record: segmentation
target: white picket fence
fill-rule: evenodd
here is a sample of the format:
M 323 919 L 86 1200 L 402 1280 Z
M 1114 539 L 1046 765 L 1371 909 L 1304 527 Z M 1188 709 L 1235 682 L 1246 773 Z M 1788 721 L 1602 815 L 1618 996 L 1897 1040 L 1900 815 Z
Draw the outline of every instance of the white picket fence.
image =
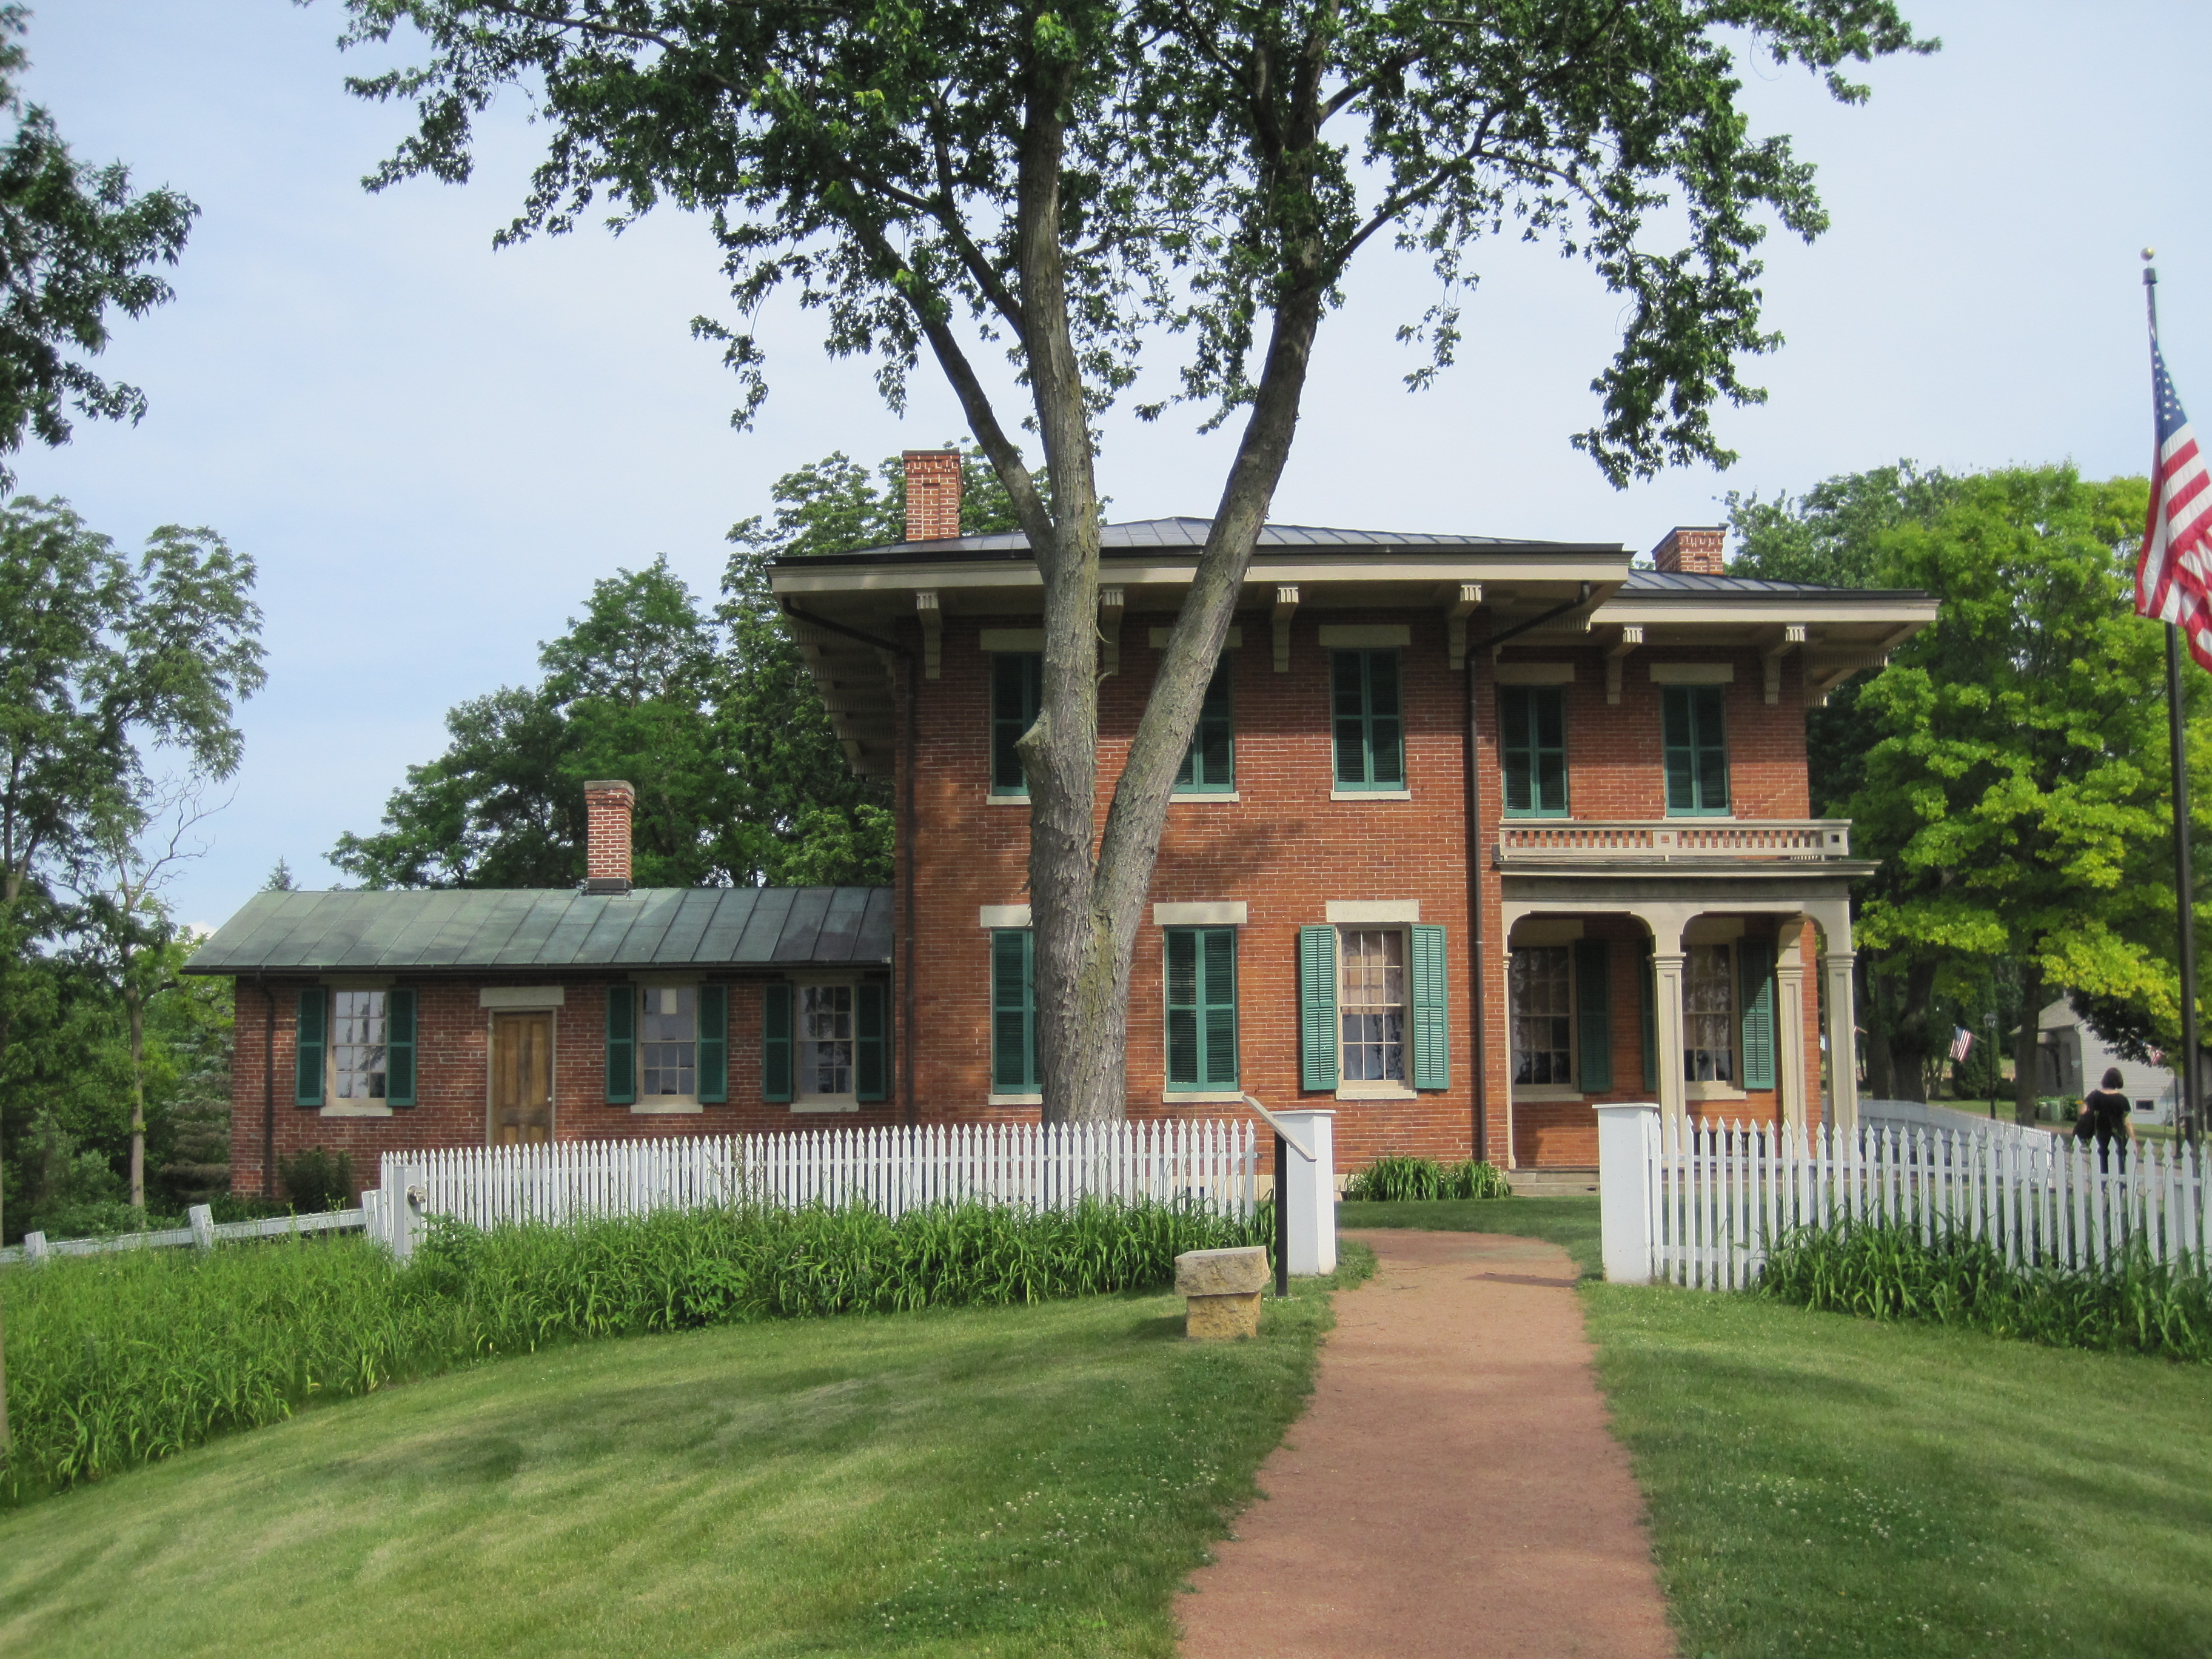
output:
M 2107 1157 L 2068 1136 L 2020 1134 L 2003 1124 L 1966 1131 L 1866 1126 L 1849 1136 L 1740 1123 L 1678 1133 L 1663 1128 L 1656 1109 L 1637 1115 L 1634 1136 L 1601 1143 L 1601 1194 L 1606 1215 L 1607 1275 L 1718 1290 L 1746 1287 L 1759 1275 L 1770 1243 L 1797 1226 L 1859 1220 L 1911 1224 L 1928 1242 L 1954 1232 L 1989 1243 L 2014 1267 L 2051 1264 L 2075 1269 L 2104 1266 L 2138 1245 L 2156 1262 L 2212 1262 L 2212 1211 L 2203 1163 L 2193 1149 L 2136 1142 L 2114 1146 Z
M 881 1127 L 385 1153 L 380 1166 L 387 1240 L 404 1256 L 424 1218 L 444 1215 L 482 1228 L 508 1222 L 548 1222 L 751 1201 L 778 1206 L 866 1204 L 894 1218 L 914 1207 L 969 1200 L 1039 1208 L 1065 1207 L 1085 1198 L 1190 1203 L 1249 1218 L 1257 1201 L 1258 1139 L 1250 1122 L 1209 1120 L 1066 1126 L 990 1124 Z
M 209 1250 L 217 1243 L 299 1236 L 366 1229 L 380 1237 L 385 1230 L 379 1193 L 364 1193 L 364 1206 L 338 1211 L 260 1218 L 226 1224 L 214 1223 L 210 1206 L 190 1206 L 187 1227 L 88 1238 L 49 1241 L 42 1231 L 29 1231 L 21 1245 L 0 1249 L 0 1266 L 18 1262 L 38 1263 L 53 1257 L 86 1255 L 142 1249 L 192 1246 Z

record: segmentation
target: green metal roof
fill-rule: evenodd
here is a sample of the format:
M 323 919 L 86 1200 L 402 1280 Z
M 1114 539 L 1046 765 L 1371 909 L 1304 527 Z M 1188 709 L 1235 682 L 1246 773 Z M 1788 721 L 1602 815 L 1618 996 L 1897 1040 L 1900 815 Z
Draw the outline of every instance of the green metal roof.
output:
M 589 894 L 572 890 L 485 890 L 295 891 L 259 893 L 193 954 L 186 972 L 210 975 L 318 972 L 550 971 L 783 965 L 888 966 L 892 951 L 892 893 L 889 888 L 640 889 L 623 895 Z

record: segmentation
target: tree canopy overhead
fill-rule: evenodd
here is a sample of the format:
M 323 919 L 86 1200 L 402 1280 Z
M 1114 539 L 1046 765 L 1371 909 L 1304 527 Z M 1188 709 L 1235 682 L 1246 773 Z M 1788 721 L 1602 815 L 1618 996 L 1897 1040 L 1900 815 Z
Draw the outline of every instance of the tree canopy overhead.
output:
M 198 210 L 186 197 L 166 188 L 136 193 L 122 162 L 90 166 L 75 158 L 46 109 L 21 102 L 15 86 L 28 60 L 21 41 L 30 15 L 25 6 L 0 3 L 0 106 L 16 117 L 15 131 L 0 149 L 0 456 L 17 451 L 27 433 L 51 447 L 69 441 L 71 411 L 96 418 L 138 420 L 147 404 L 137 387 L 100 378 L 84 362 L 106 349 L 111 309 L 137 318 L 172 297 L 173 289 L 153 267 L 175 264 Z M 0 464 L 0 494 L 13 485 L 13 473 Z
M 1842 71 L 1883 54 L 1923 49 L 1891 0 L 957 0 L 918 7 L 865 0 L 347 0 L 351 45 L 419 29 L 428 52 L 416 65 L 349 82 L 364 97 L 412 101 L 416 127 L 369 182 L 468 176 L 475 120 L 508 85 L 528 88 L 550 139 L 507 239 L 566 230 L 603 205 L 617 226 L 665 201 L 709 217 L 744 314 L 787 283 L 823 317 L 830 350 L 870 356 L 894 407 L 926 351 L 950 383 L 1038 562 L 1045 616 L 1041 714 L 1018 747 L 1030 786 L 1040 1053 L 1048 1117 L 1120 1115 L 1129 972 L 1170 792 L 1292 440 L 1315 336 L 1359 250 L 1379 239 L 1428 258 L 1440 283 L 1435 302 L 1401 331 L 1426 352 L 1409 378 L 1418 386 L 1454 358 L 1474 248 L 1487 236 L 1552 240 L 1624 300 L 1619 349 L 1597 374 L 1598 417 L 1574 439 L 1614 483 L 1678 461 L 1729 459 L 1711 424 L 1716 404 L 1756 400 L 1739 367 L 1775 343 L 1760 324 L 1758 247 L 1771 222 L 1809 239 L 1826 225 L 1809 171 L 1784 137 L 1755 137 L 1738 101 L 1740 55 L 1808 68 L 1845 102 L 1865 95 Z M 1097 836 L 1098 491 L 1092 421 L 1133 388 L 1146 415 L 1181 399 L 1244 423 L 1193 583 Z M 700 319 L 743 380 L 742 425 L 765 394 L 762 343 L 748 331 Z M 1001 405 L 976 363 L 981 348 L 1008 352 L 1029 406 L 1024 420 Z M 1165 333 L 1177 337 L 1170 389 L 1137 383 Z M 1033 468 L 1014 436 L 1027 423 L 1042 453 Z

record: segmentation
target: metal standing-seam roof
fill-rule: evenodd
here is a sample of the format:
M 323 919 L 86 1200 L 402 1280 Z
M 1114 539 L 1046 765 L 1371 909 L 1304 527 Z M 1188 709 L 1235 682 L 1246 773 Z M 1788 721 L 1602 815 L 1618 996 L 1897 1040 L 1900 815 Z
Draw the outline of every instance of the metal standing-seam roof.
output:
M 621 896 L 568 890 L 483 890 L 298 891 L 259 893 L 195 952 L 185 971 L 206 975 L 344 972 L 468 973 L 810 965 L 888 966 L 892 952 L 892 892 L 889 888 L 638 889 Z

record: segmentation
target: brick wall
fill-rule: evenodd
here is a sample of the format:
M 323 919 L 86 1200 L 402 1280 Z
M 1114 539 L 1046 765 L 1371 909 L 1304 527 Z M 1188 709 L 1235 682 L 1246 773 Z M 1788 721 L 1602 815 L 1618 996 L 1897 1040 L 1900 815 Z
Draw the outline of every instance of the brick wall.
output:
M 1583 1164 L 1595 1160 L 1595 1122 L 1585 1101 L 1510 1109 L 1499 876 L 1483 871 L 1484 994 L 1476 1009 L 1466 836 L 1467 680 L 1449 668 L 1441 614 L 1379 611 L 1298 617 L 1292 628 L 1290 672 L 1273 671 L 1270 618 L 1258 612 L 1237 617 L 1244 643 L 1231 652 L 1237 801 L 1181 798 L 1170 805 L 1152 894 L 1153 902 L 1243 901 L 1249 917 L 1238 937 L 1241 1083 L 1269 1104 L 1334 1108 L 1340 1165 L 1352 1169 L 1389 1150 L 1462 1158 L 1475 1148 L 1475 1025 L 1483 1021 L 1488 1099 L 1482 1151 L 1493 1160 Z M 1034 1106 L 989 1106 L 988 933 L 979 925 L 980 907 L 1026 903 L 1027 803 L 994 803 L 988 795 L 988 665 L 979 629 L 1035 625 L 1036 617 L 948 617 L 939 680 L 921 682 L 916 800 L 918 876 L 915 1012 L 916 1103 L 924 1119 L 1033 1118 Z M 1296 940 L 1299 926 L 1322 922 L 1329 900 L 1419 900 L 1422 919 L 1449 930 L 1451 1087 L 1406 1100 L 1341 1101 L 1298 1086 Z M 1573 660 L 1577 678 L 1565 689 L 1572 812 L 1580 818 L 1663 817 L 1660 690 L 1650 678 L 1650 662 L 1731 660 L 1737 678 L 1724 690 L 1735 811 L 1746 818 L 1806 816 L 1802 681 L 1786 661 L 1778 703 L 1766 705 L 1757 653 L 1654 649 L 1628 659 L 1619 706 L 1606 702 L 1603 655 L 1595 647 L 1509 652 L 1509 660 Z M 1402 656 L 1409 801 L 1332 801 L 1328 656 L 1317 632 L 1323 623 L 1408 623 L 1413 643 Z M 1234 1108 L 1164 1100 L 1163 938 L 1146 908 L 1131 988 L 1127 1109 L 1132 1117 L 1221 1115 Z M 1100 824 L 1159 657 L 1147 636 L 1173 617 L 1130 614 L 1121 625 L 1121 671 L 1101 685 Z M 1629 1085 L 1608 1098 L 1645 1098 L 1632 952 L 1614 952 L 1616 1075 Z M 1495 835 L 1501 803 L 1490 653 L 1477 644 L 1477 747 L 1486 847 Z M 1772 1117 L 1769 1091 L 1726 1108 L 1731 1115 Z M 1817 1080 L 1817 1036 L 1808 1011 L 1808 1052 Z M 1593 921 L 1631 939 L 1634 923 Z M 1808 1011 L 1818 983 L 1808 949 Z
M 890 1104 L 839 1113 L 802 1112 L 762 1099 L 762 980 L 729 980 L 729 1104 L 703 1106 L 696 1114 L 638 1111 L 605 1101 L 606 981 L 586 978 L 551 980 L 506 975 L 489 980 L 394 980 L 417 988 L 417 1103 L 380 1116 L 353 1116 L 294 1105 L 298 994 L 308 981 L 271 981 L 276 1018 L 271 1033 L 262 988 L 249 981 L 239 985 L 233 1085 L 232 1190 L 246 1195 L 264 1192 L 264 1058 L 273 1053 L 275 1146 L 277 1163 L 315 1146 L 350 1153 L 356 1182 L 374 1185 L 380 1156 L 387 1152 L 485 1145 L 487 1138 L 492 1024 L 498 1012 L 478 1006 L 483 985 L 562 984 L 566 1003 L 552 1012 L 554 1135 L 560 1140 L 623 1139 L 884 1123 L 896 1115 Z

